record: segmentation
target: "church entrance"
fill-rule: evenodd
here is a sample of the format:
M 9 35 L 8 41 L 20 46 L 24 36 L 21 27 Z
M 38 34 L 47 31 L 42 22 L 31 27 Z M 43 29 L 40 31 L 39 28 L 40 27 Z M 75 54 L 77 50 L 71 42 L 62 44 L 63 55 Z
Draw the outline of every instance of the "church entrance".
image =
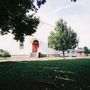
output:
M 37 53 L 38 51 L 39 45 L 39 41 L 38 40 L 34 40 L 32 44 L 32 51 L 33 53 Z

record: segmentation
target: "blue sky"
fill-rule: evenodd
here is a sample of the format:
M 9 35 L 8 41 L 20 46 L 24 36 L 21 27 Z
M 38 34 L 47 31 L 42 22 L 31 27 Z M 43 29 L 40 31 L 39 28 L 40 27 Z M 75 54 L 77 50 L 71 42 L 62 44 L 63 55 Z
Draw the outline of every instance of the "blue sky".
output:
M 38 39 L 39 40 L 43 43 L 47 43 L 47 40 L 48 36 L 53 29 L 54 31 L 55 23 L 56 21 L 61 18 L 68 23 L 68 26 L 71 26 L 74 31 L 78 34 L 79 40 L 80 41 L 79 44 L 80 47 L 88 46 L 90 49 L 90 24 L 89 26 L 90 22 L 90 0 L 78 0 L 76 1 L 78 2 L 74 3 L 69 0 L 47 0 L 46 4 L 42 6 L 41 7 L 38 11 L 39 12 L 35 15 L 40 17 L 41 23 L 40 23 L 37 31 L 34 35 L 33 33 L 33 37 Z M 20 51 L 19 48 L 19 43 L 14 40 L 13 41 L 13 36 L 9 34 L 10 35 L 0 36 L 0 48 L 8 50 L 11 52 L 15 53 L 24 52 L 28 52 L 29 54 L 30 46 L 29 48 L 30 44 L 30 41 L 31 37 L 27 37 L 24 44 L 25 44 L 25 49 Z

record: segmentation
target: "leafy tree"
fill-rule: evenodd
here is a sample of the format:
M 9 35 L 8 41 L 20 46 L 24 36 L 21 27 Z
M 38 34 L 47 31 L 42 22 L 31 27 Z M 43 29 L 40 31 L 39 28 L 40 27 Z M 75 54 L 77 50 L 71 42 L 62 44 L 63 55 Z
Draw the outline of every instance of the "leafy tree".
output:
M 89 50 L 87 46 L 84 47 L 84 52 L 87 57 L 90 52 L 90 48 Z
M 39 18 L 37 18 L 33 15 L 37 12 L 38 9 L 34 4 L 35 1 L 37 1 L 37 6 L 39 7 L 47 1 L 45 0 L 0 0 L 0 33 L 3 35 L 8 33 L 12 33 L 15 37 L 13 38 L 16 39 L 18 41 L 22 42 L 24 41 L 24 37 L 27 35 L 32 35 L 36 30 L 39 23 Z M 32 15 L 31 12 L 28 16 L 27 14 L 29 11 L 33 11 Z
M 36 18 L 34 14 L 37 12 L 38 8 L 41 8 L 39 7 L 47 1 L 45 0 L 0 0 L 0 33 L 3 35 L 8 33 L 12 33 L 14 35 L 14 39 L 16 39 L 18 41 L 22 42 L 24 41 L 24 37 L 27 35 L 31 35 L 35 32 L 36 32 L 37 27 L 39 23 L 39 18 Z M 28 16 L 27 13 L 30 11 L 33 11 L 33 15 L 31 12 Z M 75 2 L 77 0 L 70 0 Z M 36 1 L 37 5 L 35 7 L 35 3 Z
M 67 26 L 66 22 L 63 21 L 63 19 L 61 19 L 57 21 L 55 31 L 53 31 L 51 32 L 49 37 L 48 38 L 48 43 L 49 47 L 50 47 L 56 50 L 60 50 L 63 51 L 63 58 L 65 56 L 64 53 L 65 51 L 69 49 L 73 49 L 77 47 L 78 45 L 79 39 L 78 41 L 77 35 L 71 28 Z
M 70 1 L 76 2 L 78 0 L 72 0 Z

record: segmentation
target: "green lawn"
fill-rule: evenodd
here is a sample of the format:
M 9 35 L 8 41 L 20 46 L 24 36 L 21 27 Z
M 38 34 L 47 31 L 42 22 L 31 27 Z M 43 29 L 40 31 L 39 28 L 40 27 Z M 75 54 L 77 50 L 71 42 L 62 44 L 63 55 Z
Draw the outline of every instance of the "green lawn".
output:
M 72 60 L 62 60 L 44 61 L 30 61 L 12 62 L 0 62 L 0 90 L 90 90 L 90 59 L 74 59 Z

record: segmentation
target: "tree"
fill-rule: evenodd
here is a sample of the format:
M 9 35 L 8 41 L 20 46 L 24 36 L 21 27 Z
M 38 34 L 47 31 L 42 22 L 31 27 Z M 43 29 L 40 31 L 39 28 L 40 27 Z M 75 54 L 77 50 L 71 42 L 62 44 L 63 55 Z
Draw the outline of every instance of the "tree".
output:
M 0 0 L 0 34 L 2 35 L 6 35 L 4 34 L 10 33 L 14 35 L 14 39 L 16 39 L 18 41 L 22 42 L 24 41 L 24 37 L 27 35 L 31 35 L 35 32 L 36 32 L 37 27 L 39 23 L 39 18 L 36 18 L 34 14 L 37 12 L 38 8 L 41 8 L 39 7 L 47 1 L 45 0 Z M 28 11 L 33 11 L 33 15 L 31 12 L 28 16 L 27 13 L 28 12 L 30 12 Z M 75 2 L 77 0 L 70 0 Z M 35 3 L 36 1 L 37 5 L 35 7 Z
M 0 33 L 3 35 L 8 33 L 12 33 L 15 37 L 13 38 L 16 39 L 18 41 L 22 42 L 24 41 L 24 37 L 27 35 L 32 35 L 36 30 L 39 23 L 39 18 L 37 18 L 33 15 L 37 12 L 38 9 L 34 4 L 35 1 L 37 1 L 37 5 L 40 9 L 41 4 L 43 4 L 47 1 L 45 0 L 1 0 L 0 3 Z M 32 11 L 34 12 L 32 14 L 31 12 L 28 16 L 27 13 L 31 11 Z
M 84 52 L 87 57 L 90 52 L 90 48 L 89 50 L 87 46 L 84 47 Z
M 78 0 L 72 0 L 70 1 L 76 2 Z
M 63 53 L 63 58 L 65 56 L 64 53 L 66 51 L 70 49 L 73 49 L 77 47 L 78 45 L 79 39 L 78 41 L 77 35 L 71 28 L 67 26 L 67 23 L 62 20 L 64 19 L 61 19 L 57 21 L 55 31 L 53 31 L 51 32 L 49 37 L 48 38 L 48 43 L 49 47 L 54 49 L 57 50 L 61 50 Z

